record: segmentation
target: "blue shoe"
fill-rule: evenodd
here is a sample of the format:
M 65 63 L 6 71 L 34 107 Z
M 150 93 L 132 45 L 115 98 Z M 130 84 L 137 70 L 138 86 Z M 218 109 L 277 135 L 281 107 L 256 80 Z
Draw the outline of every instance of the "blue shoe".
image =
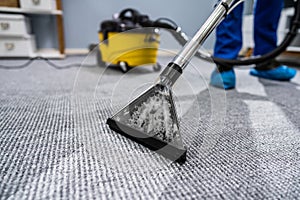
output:
M 215 87 L 221 88 L 227 90 L 235 88 L 236 80 L 235 73 L 233 69 L 232 69 L 228 71 L 224 71 L 220 73 L 216 68 L 212 73 L 211 76 L 210 84 Z
M 278 67 L 273 69 L 267 70 L 258 70 L 254 69 L 254 68 L 250 70 L 250 75 L 258 77 L 272 80 L 287 81 L 288 81 L 294 77 L 296 77 L 295 76 L 297 72 L 296 70 L 288 67 L 284 65 L 282 65 Z

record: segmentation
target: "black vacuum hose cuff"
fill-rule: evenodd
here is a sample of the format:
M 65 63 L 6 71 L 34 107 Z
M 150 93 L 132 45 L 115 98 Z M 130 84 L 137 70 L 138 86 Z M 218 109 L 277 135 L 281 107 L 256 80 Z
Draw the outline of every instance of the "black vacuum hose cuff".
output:
M 225 8 L 226 12 L 225 16 L 223 17 L 226 17 L 229 11 L 229 7 L 227 3 L 223 2 L 221 2 L 221 5 Z
M 176 64 L 171 62 L 172 63 L 169 63 L 167 67 L 164 69 L 160 75 L 160 83 L 162 84 L 170 87 L 173 86 L 177 79 L 181 76 L 182 72 L 183 72 L 181 67 L 180 66 Z

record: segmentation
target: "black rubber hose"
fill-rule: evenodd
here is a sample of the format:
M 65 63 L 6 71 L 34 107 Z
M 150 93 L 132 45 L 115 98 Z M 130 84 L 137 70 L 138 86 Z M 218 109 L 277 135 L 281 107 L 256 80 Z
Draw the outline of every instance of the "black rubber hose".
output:
M 295 10 L 293 18 L 292 18 L 289 30 L 284 39 L 278 47 L 272 51 L 264 55 L 257 57 L 253 58 L 239 59 L 231 60 L 233 59 L 224 59 L 211 56 L 205 56 L 200 52 L 199 51 L 194 55 L 202 59 L 209 61 L 213 61 L 218 64 L 225 66 L 244 65 L 259 64 L 267 61 L 276 57 L 286 50 L 286 49 L 291 43 L 297 34 L 300 26 L 300 0 L 297 0 L 297 2 L 295 2 Z M 184 33 L 179 30 L 177 30 L 173 28 L 169 29 L 167 29 L 182 46 L 186 44 L 188 39 L 183 36 Z M 165 26 L 161 28 L 166 28 Z
M 281 43 L 277 48 L 270 52 L 266 54 L 256 58 L 250 58 L 242 60 L 238 60 L 223 59 L 215 57 L 211 57 L 212 60 L 216 63 L 222 65 L 230 66 L 237 65 L 245 65 L 258 64 L 264 62 L 265 62 L 276 57 L 286 50 L 286 49 L 291 43 L 297 34 L 300 26 L 300 1 L 298 0 L 295 4 L 295 12 L 293 17 L 291 23 L 289 31 L 282 42 Z

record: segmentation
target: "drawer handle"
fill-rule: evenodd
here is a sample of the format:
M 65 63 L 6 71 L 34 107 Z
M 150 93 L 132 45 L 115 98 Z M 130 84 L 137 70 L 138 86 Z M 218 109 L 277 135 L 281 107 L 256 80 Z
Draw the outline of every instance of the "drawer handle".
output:
M 14 43 L 5 43 L 5 48 L 9 51 L 10 51 L 14 50 L 15 46 Z
M 39 5 L 40 4 L 40 0 L 32 0 L 33 4 L 35 5 Z
M 8 30 L 10 28 L 10 24 L 5 22 L 2 22 L 1 24 L 0 22 L 0 26 L 2 30 Z

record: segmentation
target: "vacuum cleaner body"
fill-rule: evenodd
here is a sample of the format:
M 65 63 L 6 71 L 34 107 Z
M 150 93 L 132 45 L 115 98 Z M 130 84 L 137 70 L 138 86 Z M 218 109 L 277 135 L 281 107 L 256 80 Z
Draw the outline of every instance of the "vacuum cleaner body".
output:
M 103 62 L 108 63 L 112 65 L 119 65 L 124 62 L 129 67 L 134 67 L 143 65 L 148 64 L 157 64 L 157 54 L 159 46 L 159 35 L 153 28 L 152 30 L 146 29 L 148 32 L 142 29 L 141 30 L 137 30 L 133 31 L 124 32 L 120 34 L 117 32 L 109 32 L 107 40 L 104 36 L 103 32 L 99 32 L 98 36 L 101 43 L 99 46 L 99 51 L 101 52 L 102 60 Z
M 146 65 L 153 65 L 154 70 L 160 70 L 160 66 L 157 62 L 157 54 L 159 46 L 160 38 L 159 32 L 157 28 L 150 27 L 145 29 L 139 22 L 144 19 L 148 19 L 148 16 L 139 14 L 139 12 L 133 9 L 125 9 L 118 14 L 115 18 L 111 20 L 107 20 L 102 22 L 100 27 L 100 31 L 98 32 L 98 36 L 100 43 L 98 51 L 99 52 L 98 59 L 102 65 L 115 66 L 119 66 L 123 72 L 126 72 L 132 68 L 137 66 Z

